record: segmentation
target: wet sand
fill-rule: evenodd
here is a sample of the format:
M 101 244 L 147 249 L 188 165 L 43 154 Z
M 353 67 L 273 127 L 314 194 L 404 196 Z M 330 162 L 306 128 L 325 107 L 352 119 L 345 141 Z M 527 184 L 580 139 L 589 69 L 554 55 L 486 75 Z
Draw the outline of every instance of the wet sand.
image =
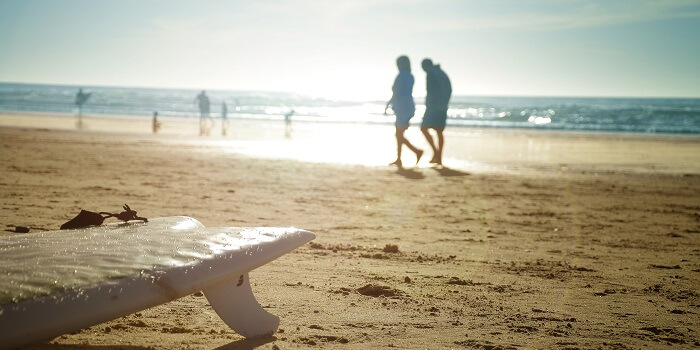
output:
M 238 143 L 241 139 L 258 140 L 265 132 L 239 128 L 240 138 L 202 137 L 173 131 L 149 136 L 147 119 L 132 124 L 105 120 L 108 126 L 77 131 L 54 117 L 27 126 L 6 115 L 0 118 L 0 174 L 1 222 L 7 230 L 26 225 L 34 231 L 55 229 L 82 209 L 117 212 L 125 202 L 145 217 L 189 215 L 209 226 L 296 226 L 316 232 L 317 240 L 251 273 L 252 286 L 262 306 L 281 317 L 280 332 L 269 338 L 245 341 L 220 321 L 203 296 L 197 294 L 46 342 L 33 348 L 182 348 L 221 349 L 322 348 L 499 349 L 522 348 L 694 348 L 699 346 L 700 278 L 700 139 L 689 138 L 543 133 L 535 135 L 518 131 L 468 130 L 474 138 L 452 139 L 452 157 L 441 170 L 422 165 L 399 172 L 392 167 L 326 161 L 309 162 L 267 153 L 249 157 L 250 143 Z M 299 123 L 291 140 L 283 140 L 277 129 L 265 129 L 273 135 L 251 145 L 265 146 L 276 142 L 294 148 L 307 128 Z M 351 147 L 326 143 L 336 154 Z M 376 160 L 392 155 L 392 150 L 376 152 Z M 313 143 L 302 149 L 319 149 Z

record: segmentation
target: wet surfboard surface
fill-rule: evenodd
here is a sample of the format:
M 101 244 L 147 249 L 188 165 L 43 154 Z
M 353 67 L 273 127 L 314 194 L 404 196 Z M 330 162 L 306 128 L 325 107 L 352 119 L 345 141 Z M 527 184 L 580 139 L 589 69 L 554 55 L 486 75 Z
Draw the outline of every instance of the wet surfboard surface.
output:
M 187 217 L 152 218 L 148 223 L 134 222 L 107 225 L 75 230 L 49 231 L 0 237 L 0 340 L 0 344 L 22 344 L 52 337 L 135 312 L 202 290 L 209 299 L 217 312 L 238 300 L 254 306 L 246 312 L 256 313 L 254 300 L 247 278 L 248 272 L 275 259 L 315 238 L 314 233 L 294 228 L 250 227 L 225 227 L 207 228 L 195 219 Z M 258 330 L 244 332 L 257 337 Z M 14 339 L 23 338 L 30 340 L 17 343 Z M 235 324 L 237 316 L 228 314 Z M 231 297 L 237 300 L 227 301 Z M 242 312 L 237 310 L 228 313 Z

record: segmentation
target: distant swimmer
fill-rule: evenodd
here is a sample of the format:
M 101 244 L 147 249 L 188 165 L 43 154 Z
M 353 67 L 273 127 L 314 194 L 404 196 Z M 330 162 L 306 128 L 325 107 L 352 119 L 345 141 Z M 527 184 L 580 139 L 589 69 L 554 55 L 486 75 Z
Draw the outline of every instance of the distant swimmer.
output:
M 412 91 L 414 83 L 414 78 L 411 73 L 410 62 L 408 56 L 401 56 L 397 58 L 396 64 L 399 70 L 399 74 L 395 79 L 392 89 L 393 94 L 391 98 L 387 103 L 384 111 L 385 115 L 390 104 L 396 116 L 395 127 L 395 134 L 397 146 L 397 159 L 389 165 L 395 165 L 399 168 L 403 168 L 401 159 L 402 147 L 404 144 L 416 154 L 416 165 L 422 156 L 423 151 L 415 147 L 405 138 L 404 133 L 408 129 L 410 119 L 415 115 L 415 106 L 412 95 Z
M 438 165 L 442 165 L 442 158 L 444 143 L 444 138 L 443 134 L 446 124 L 448 106 L 452 91 L 451 83 L 447 75 L 441 69 L 439 65 L 434 65 L 432 60 L 426 58 L 422 62 L 422 67 L 426 74 L 426 85 L 427 93 L 425 103 L 426 107 L 425 112 L 421 126 L 421 130 L 432 149 L 434 154 L 430 162 Z M 437 137 L 437 143 L 435 143 L 428 129 L 435 129 Z
M 209 135 L 211 121 L 209 120 L 210 102 L 209 98 L 204 90 L 202 90 L 201 93 L 196 96 L 194 103 L 198 105 L 200 113 L 200 136 L 205 135 Z

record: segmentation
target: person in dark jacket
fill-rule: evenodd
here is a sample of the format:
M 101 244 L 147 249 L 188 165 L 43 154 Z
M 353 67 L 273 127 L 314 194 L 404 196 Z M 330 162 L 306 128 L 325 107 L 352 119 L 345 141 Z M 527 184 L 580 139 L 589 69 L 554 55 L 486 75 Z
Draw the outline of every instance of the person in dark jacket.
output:
M 445 128 L 449 101 L 452 93 L 452 89 L 450 81 L 448 77 L 439 65 L 433 64 L 432 60 L 427 58 L 422 61 L 422 67 L 426 74 L 426 85 L 427 93 L 425 102 L 426 108 L 421 126 L 421 130 L 433 150 L 434 155 L 430 162 L 438 165 L 442 165 L 442 157 L 444 142 L 443 132 Z M 437 144 L 428 130 L 432 129 L 436 130 Z

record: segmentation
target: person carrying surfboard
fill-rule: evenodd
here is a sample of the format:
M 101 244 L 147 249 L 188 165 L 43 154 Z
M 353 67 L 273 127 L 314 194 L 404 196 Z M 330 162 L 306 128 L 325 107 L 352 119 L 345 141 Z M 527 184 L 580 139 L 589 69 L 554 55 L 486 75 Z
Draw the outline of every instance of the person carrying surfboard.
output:
M 82 88 L 80 88 L 75 97 L 75 104 L 78 108 L 79 115 L 82 115 L 82 107 L 89 98 L 91 95 L 91 93 L 84 93 Z

